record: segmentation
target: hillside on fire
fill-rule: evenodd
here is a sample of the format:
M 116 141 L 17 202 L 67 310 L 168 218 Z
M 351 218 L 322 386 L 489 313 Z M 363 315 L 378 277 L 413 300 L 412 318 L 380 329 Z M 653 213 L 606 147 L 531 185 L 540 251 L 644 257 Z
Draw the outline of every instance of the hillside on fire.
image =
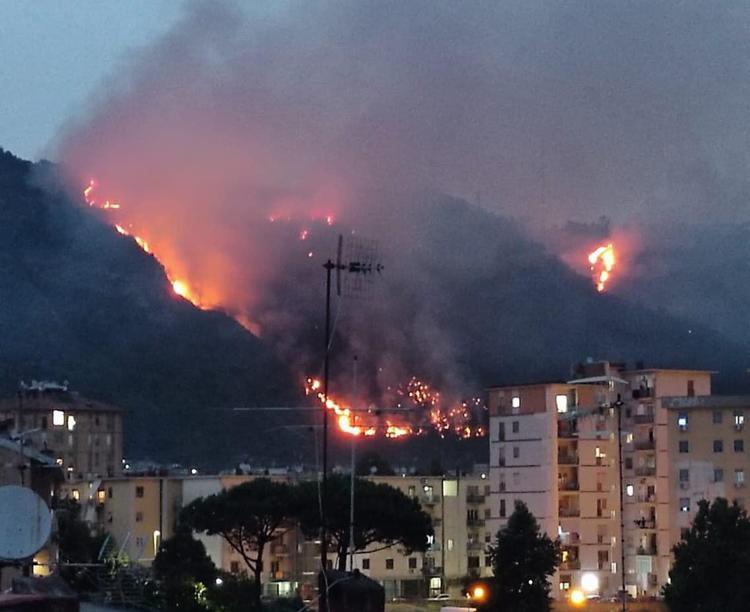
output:
M 301 382 L 319 371 L 324 278 L 321 262 L 335 254 L 337 234 L 349 230 L 329 221 L 311 225 L 311 238 L 300 241 L 300 227 L 269 222 L 262 230 L 271 268 L 284 273 L 256 286 L 252 311 L 231 314 L 241 321 L 261 321 L 257 337 L 225 312 L 198 308 L 179 295 L 159 257 L 60 186 L 56 167 L 46 163 L 33 165 L 4 152 L 0 158 L 0 391 L 12 395 L 21 380 L 48 378 L 67 381 L 83 394 L 127 407 L 126 450 L 130 456 L 223 463 L 244 458 L 313 463 L 313 432 L 306 417 L 289 413 L 232 413 L 231 406 L 284 406 L 310 404 Z M 658 366 L 716 369 L 719 389 L 736 390 L 743 385 L 745 350 L 727 337 L 659 310 L 632 303 L 624 296 L 594 291 L 590 278 L 577 274 L 533 239 L 516 223 L 459 199 L 423 193 L 402 206 L 391 204 L 368 230 L 381 242 L 385 269 L 371 297 L 335 311 L 333 392 L 339 397 L 351 391 L 351 357 L 360 357 L 360 394 L 373 406 L 405 405 L 415 410 L 390 423 L 397 441 L 374 435 L 366 444 L 375 450 L 386 445 L 394 460 L 433 456 L 448 465 L 459 459 L 474 441 L 458 440 L 465 431 L 473 439 L 483 434 L 481 422 L 454 424 L 451 410 L 436 420 L 433 389 L 452 399 L 481 398 L 486 385 L 565 377 L 576 360 L 606 356 Z M 221 252 L 224 245 L 216 243 L 207 250 Z M 428 419 L 417 413 L 427 405 Z

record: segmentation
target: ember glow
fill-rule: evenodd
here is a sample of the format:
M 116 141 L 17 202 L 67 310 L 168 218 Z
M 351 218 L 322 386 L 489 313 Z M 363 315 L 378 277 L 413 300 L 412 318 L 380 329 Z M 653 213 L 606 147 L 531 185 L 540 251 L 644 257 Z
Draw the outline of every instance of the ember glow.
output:
M 609 244 L 600 246 L 588 255 L 588 259 L 597 291 L 603 292 L 607 289 L 607 284 L 611 279 L 613 270 L 616 264 L 616 255 L 613 244 Z

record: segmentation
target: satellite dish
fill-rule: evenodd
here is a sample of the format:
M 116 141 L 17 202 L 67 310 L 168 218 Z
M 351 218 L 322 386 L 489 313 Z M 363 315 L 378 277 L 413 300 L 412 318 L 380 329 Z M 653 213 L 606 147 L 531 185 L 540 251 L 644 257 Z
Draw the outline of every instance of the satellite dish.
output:
M 35 493 L 31 489 L 15 485 L 0 487 L 0 560 L 19 560 L 29 558 L 39 551 L 45 545 L 49 538 L 51 530 L 51 513 L 44 501 Z

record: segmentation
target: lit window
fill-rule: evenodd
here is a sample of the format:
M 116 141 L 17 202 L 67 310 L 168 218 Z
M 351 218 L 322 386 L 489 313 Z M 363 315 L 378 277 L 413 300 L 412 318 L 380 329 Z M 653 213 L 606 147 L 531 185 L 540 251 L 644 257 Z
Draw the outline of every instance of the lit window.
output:
M 735 411 L 734 416 L 734 420 L 735 426 L 737 429 L 741 429 L 743 427 L 744 423 L 744 413 L 740 411 Z
M 512 399 L 511 403 L 512 407 L 516 409 L 520 408 L 520 397 L 518 396 L 513 396 Z
M 104 489 L 100 489 L 98 490 L 97 491 L 97 501 L 100 505 L 101 504 L 105 503 L 106 495 L 106 493 Z
M 688 426 L 688 418 L 687 414 L 683 413 L 679 413 L 677 421 L 678 427 L 679 430 L 683 431 L 687 430 Z
M 735 486 L 743 486 L 744 484 L 744 470 L 742 469 L 735 469 Z
M 452 551 L 454 547 L 454 540 L 451 538 L 450 537 L 447 541 L 447 549 L 448 551 Z
M 53 425 L 61 427 L 65 425 L 65 415 L 64 411 L 58 410 L 53 410 Z
M 77 489 L 73 489 L 71 493 L 71 497 L 75 500 L 78 501 L 80 500 L 80 491 Z
M 559 413 L 567 413 L 568 409 L 568 399 L 567 395 L 561 395 L 556 395 L 555 399 L 557 411 Z
M 631 483 L 626 486 L 626 490 L 627 496 L 632 497 L 634 494 L 634 487 Z
M 67 419 L 67 427 L 69 431 L 73 431 L 75 428 L 76 424 L 76 420 L 74 416 L 73 415 L 69 415 Z
M 683 512 L 689 512 L 690 510 L 690 498 L 680 498 L 680 511 Z
M 630 432 L 629 431 L 626 435 L 626 443 L 632 443 L 633 441 L 633 434 Z
M 63 466 L 64 461 L 62 457 L 58 457 L 57 459 L 56 457 L 56 465 L 61 466 Z

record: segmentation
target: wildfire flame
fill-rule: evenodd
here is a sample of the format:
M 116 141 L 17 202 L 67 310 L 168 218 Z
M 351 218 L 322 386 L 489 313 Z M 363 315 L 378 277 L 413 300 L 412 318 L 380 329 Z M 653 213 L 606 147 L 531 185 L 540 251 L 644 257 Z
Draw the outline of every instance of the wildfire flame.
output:
M 596 288 L 598 292 L 604 292 L 611 278 L 613 270 L 616 264 L 616 255 L 613 243 L 600 246 L 588 255 L 588 259 L 593 276 Z

